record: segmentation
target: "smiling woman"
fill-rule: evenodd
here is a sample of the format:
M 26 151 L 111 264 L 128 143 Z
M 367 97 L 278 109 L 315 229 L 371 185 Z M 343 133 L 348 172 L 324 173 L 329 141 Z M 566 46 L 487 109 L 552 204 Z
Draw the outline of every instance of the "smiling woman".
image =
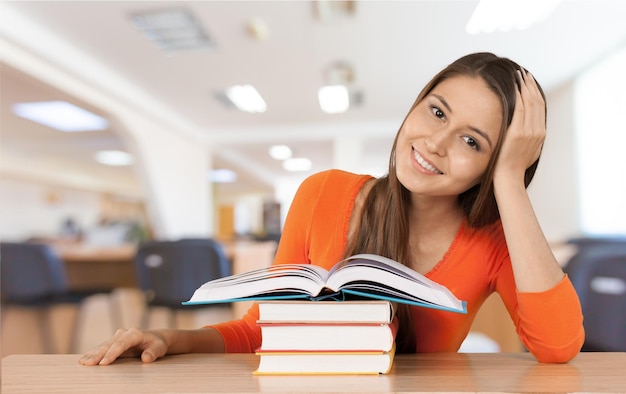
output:
M 328 269 L 343 258 L 364 253 L 381 255 L 401 263 L 451 290 L 457 298 L 467 301 L 467 315 L 400 304 L 396 317 L 399 328 L 396 339 L 397 352 L 457 352 L 465 338 L 479 309 L 490 294 L 497 292 L 503 300 L 523 344 L 541 362 L 567 362 L 579 352 L 584 336 L 580 304 L 572 285 L 557 263 L 538 223 L 526 189 L 534 174 L 546 133 L 546 108 L 541 88 L 532 75 L 511 60 L 488 53 L 474 53 L 456 60 L 434 77 L 419 94 L 396 136 L 390 156 L 388 174 L 379 178 L 336 170 L 327 170 L 308 177 L 301 185 L 289 209 L 274 264 L 309 264 Z M 158 330 L 154 331 L 122 330 L 79 360 L 84 365 L 109 364 L 122 355 L 139 356 L 147 363 L 169 353 L 200 352 L 253 352 L 261 346 L 262 333 L 257 324 L 259 314 L 258 305 L 252 307 L 243 318 L 191 331 Z

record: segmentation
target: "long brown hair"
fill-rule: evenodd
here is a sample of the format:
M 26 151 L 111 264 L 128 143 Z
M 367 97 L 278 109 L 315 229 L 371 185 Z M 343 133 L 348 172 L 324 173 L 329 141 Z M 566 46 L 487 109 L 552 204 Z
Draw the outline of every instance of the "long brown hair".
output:
M 476 229 L 496 222 L 500 217 L 493 189 L 493 173 L 506 132 L 511 122 L 516 98 L 516 91 L 519 87 L 516 72 L 522 68 L 511 60 L 497 56 L 491 53 L 475 53 L 459 58 L 437 74 L 423 89 L 411 107 L 407 115 L 441 82 L 455 76 L 481 77 L 501 101 L 503 123 L 500 130 L 500 136 L 486 170 L 478 184 L 459 195 L 458 201 L 464 212 L 468 225 Z M 349 239 L 345 254 L 346 257 L 358 253 L 372 253 L 385 256 L 405 264 L 412 262 L 409 244 L 409 225 L 410 193 L 399 181 L 396 175 L 396 147 L 399 130 L 390 155 L 388 175 L 376 179 L 365 201 L 355 235 Z M 415 340 L 409 306 L 402 304 L 398 310 L 400 325 L 397 340 L 397 352 L 415 352 Z M 525 171 L 525 185 L 528 186 L 534 175 L 539 159 Z M 406 121 L 406 116 L 400 129 Z

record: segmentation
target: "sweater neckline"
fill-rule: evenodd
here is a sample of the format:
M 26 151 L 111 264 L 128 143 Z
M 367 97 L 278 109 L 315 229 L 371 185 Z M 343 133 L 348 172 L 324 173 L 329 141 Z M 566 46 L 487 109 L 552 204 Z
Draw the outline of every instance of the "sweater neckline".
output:
M 454 253 L 461 238 L 464 233 L 467 226 L 466 218 L 463 219 L 452 242 L 451 242 L 450 246 L 443 256 L 425 275 L 425 276 L 429 278 L 436 274 L 446 262 L 450 260 L 450 256 Z

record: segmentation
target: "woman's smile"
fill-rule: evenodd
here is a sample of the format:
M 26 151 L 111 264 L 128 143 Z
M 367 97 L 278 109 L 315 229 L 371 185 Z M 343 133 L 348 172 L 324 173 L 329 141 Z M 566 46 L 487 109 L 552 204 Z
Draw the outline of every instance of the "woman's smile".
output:
M 441 171 L 433 165 L 427 160 L 423 157 L 420 154 L 414 147 L 412 151 L 417 164 L 418 164 L 418 169 L 422 169 L 427 171 L 428 173 L 436 175 L 440 175 L 444 173 Z

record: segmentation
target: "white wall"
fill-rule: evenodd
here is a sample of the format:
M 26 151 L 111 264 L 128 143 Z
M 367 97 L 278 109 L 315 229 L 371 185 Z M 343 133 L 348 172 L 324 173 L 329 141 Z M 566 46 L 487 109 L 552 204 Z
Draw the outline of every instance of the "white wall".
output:
M 75 190 L 63 187 L 3 178 L 0 184 L 0 238 L 4 241 L 22 241 L 32 236 L 49 237 L 58 235 L 63 221 L 69 217 L 74 218 L 80 228 L 85 229 L 95 226 L 100 218 L 100 194 L 89 191 Z
M 539 220 L 546 236 L 549 241 L 560 241 L 579 234 L 579 198 L 578 194 L 576 148 L 575 142 L 573 83 L 569 82 L 556 90 L 549 93 L 546 98 L 548 108 L 547 129 L 547 135 L 539 165 L 536 175 L 529 188 L 529 193 Z

